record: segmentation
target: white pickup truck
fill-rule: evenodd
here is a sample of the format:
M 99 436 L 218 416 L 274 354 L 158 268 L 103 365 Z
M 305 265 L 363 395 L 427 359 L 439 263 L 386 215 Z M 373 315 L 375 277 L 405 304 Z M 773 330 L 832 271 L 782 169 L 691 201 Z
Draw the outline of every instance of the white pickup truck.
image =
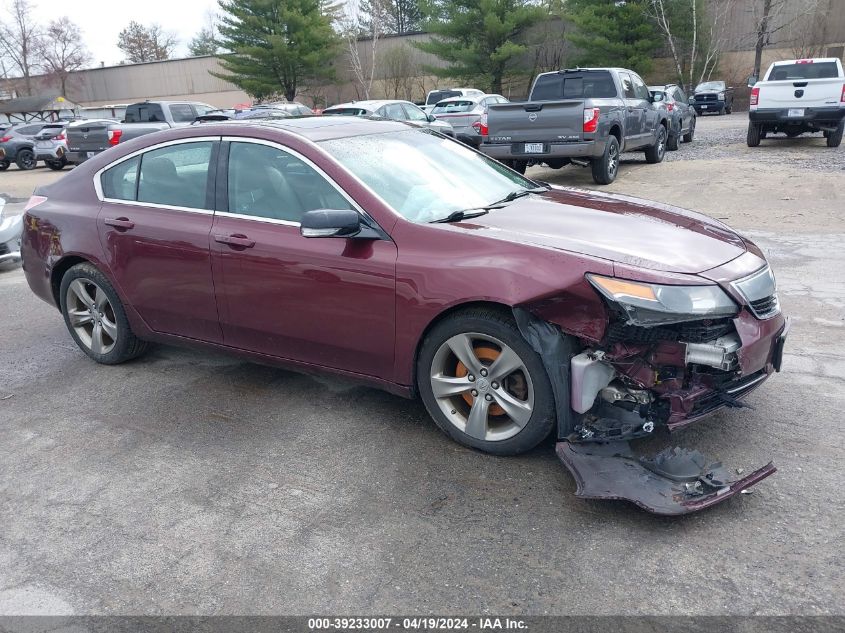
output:
M 845 123 L 845 75 L 841 61 L 836 58 L 818 58 L 780 61 L 773 63 L 769 68 L 764 79 L 752 84 L 747 141 L 748 147 L 756 147 L 768 133 L 784 133 L 791 138 L 806 132 L 823 132 L 829 147 L 838 147 L 842 140 Z

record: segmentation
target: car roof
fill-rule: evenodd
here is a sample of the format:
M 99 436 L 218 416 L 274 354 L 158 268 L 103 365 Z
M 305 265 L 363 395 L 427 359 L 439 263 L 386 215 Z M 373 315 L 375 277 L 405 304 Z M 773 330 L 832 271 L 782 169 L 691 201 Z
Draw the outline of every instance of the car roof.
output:
M 373 134 L 413 130 L 418 129 L 401 122 L 384 119 L 338 115 L 339 116 L 321 117 L 317 116 L 283 119 L 236 120 L 210 124 L 195 128 L 197 135 L 207 135 L 211 126 L 220 127 L 222 135 L 233 128 L 242 129 L 249 127 L 267 131 L 280 130 L 295 134 L 313 142 Z M 180 136 L 176 133 L 186 128 L 173 128 L 174 137 Z
M 411 103 L 405 100 L 393 99 L 384 99 L 382 100 L 366 100 L 356 101 L 338 104 L 332 106 L 324 109 L 324 112 L 330 110 L 338 108 L 356 108 L 374 111 L 385 105 L 399 103 L 408 104 Z

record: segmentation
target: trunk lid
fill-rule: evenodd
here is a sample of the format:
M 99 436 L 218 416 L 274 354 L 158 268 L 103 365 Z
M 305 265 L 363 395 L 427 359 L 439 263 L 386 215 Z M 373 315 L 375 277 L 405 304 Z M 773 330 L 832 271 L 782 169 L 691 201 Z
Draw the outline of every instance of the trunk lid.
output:
M 93 152 L 99 152 L 109 148 L 108 130 L 115 125 L 113 122 L 91 122 L 80 125 L 68 127 L 66 132 L 68 149 L 69 151 L 82 153 Z
M 825 79 L 785 80 L 773 81 L 768 81 L 760 85 L 758 108 L 815 107 L 834 107 L 839 104 L 843 88 L 843 78 L 827 78 Z
M 489 138 L 491 143 L 544 141 L 561 142 L 583 141 L 583 114 L 585 101 L 580 99 L 540 102 L 510 103 L 490 105 L 488 111 Z

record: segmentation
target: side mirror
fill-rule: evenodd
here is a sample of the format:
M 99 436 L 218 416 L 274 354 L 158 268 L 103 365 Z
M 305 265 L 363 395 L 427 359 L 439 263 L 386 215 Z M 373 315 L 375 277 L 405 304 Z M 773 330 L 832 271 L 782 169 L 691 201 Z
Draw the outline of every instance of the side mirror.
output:
M 434 122 L 438 119 L 432 114 L 426 114 L 428 122 Z
M 758 76 L 754 75 L 750 75 L 747 80 L 747 86 L 749 87 L 753 87 L 758 81 Z
M 319 209 L 309 211 L 302 215 L 300 230 L 303 237 L 310 238 L 320 238 L 333 237 L 346 238 L 353 237 L 361 232 L 361 218 L 357 211 L 349 209 Z

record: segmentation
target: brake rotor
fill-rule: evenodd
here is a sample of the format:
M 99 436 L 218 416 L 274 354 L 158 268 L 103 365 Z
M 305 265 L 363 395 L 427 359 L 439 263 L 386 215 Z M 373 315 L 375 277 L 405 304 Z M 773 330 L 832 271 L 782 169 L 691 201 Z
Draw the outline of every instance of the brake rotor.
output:
M 496 348 L 485 346 L 475 346 L 473 349 L 477 358 L 486 366 L 490 366 L 499 356 L 501 352 Z M 489 415 L 496 416 L 505 415 L 505 410 L 499 405 L 494 403 L 489 406 L 488 411 Z M 468 368 L 460 361 L 458 361 L 455 372 L 456 377 L 465 377 L 468 373 Z M 476 398 L 469 392 L 464 392 L 462 397 L 470 407 Z

